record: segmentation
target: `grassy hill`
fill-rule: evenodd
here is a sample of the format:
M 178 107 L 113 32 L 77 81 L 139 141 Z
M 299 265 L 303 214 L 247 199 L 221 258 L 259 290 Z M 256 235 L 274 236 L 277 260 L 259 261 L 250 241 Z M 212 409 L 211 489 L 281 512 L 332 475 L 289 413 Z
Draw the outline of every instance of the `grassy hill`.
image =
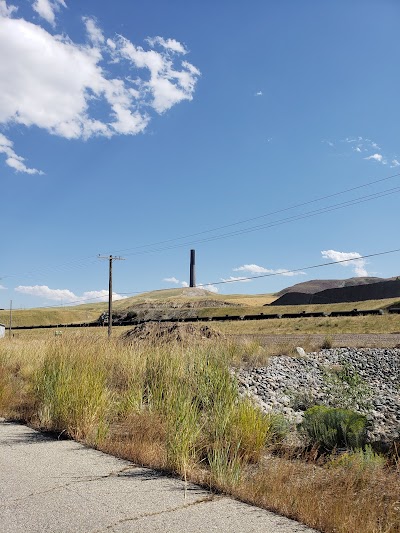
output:
M 257 314 L 280 314 L 303 311 L 323 311 L 328 312 L 336 310 L 367 309 L 385 308 L 391 305 L 400 305 L 398 298 L 334 304 L 316 304 L 300 306 L 267 306 L 277 298 L 274 294 L 254 295 L 225 295 L 217 294 L 201 289 L 180 288 L 155 291 L 141 294 L 114 302 L 113 307 L 114 312 L 118 314 L 126 314 L 130 311 L 139 311 L 143 317 L 162 316 L 195 316 L 211 316 Z M 64 307 L 40 308 L 13 311 L 13 326 L 21 326 L 80 323 L 95 321 L 108 307 L 107 302 L 95 303 Z M 0 311 L 0 322 L 8 326 L 9 322 L 9 311 Z

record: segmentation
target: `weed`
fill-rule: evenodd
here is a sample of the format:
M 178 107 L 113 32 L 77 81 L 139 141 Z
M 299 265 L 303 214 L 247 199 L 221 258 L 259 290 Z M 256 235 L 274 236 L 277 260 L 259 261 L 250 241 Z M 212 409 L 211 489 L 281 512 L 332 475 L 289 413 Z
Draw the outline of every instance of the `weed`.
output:
M 329 459 L 327 466 L 330 468 L 336 468 L 340 467 L 359 471 L 362 472 L 368 470 L 372 471 L 376 469 L 380 469 L 385 466 L 387 459 L 383 456 L 375 452 L 370 445 L 366 445 L 364 449 L 359 448 L 339 455 L 332 455 Z
M 312 444 L 316 444 L 325 450 L 332 450 L 336 448 L 346 447 L 355 449 L 361 447 L 365 444 L 366 434 L 366 426 L 367 422 L 364 416 L 349 410 L 337 408 L 331 408 L 324 406 L 314 406 L 304 412 L 304 418 L 300 426 L 300 430 L 306 434 L 310 440 Z
M 324 369 L 323 375 L 323 379 L 329 392 L 331 404 L 346 409 L 351 409 L 360 410 L 366 412 L 371 408 L 371 389 L 359 374 L 347 363 L 342 365 L 333 366 Z
M 331 349 L 333 345 L 333 342 L 332 337 L 328 336 L 326 336 L 321 344 L 320 348 L 323 349 Z

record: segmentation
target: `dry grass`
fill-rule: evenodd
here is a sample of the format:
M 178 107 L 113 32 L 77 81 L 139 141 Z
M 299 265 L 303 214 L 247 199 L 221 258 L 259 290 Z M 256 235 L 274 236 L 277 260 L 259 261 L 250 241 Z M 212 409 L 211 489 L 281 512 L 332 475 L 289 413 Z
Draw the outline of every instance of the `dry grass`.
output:
M 329 533 L 398 533 L 400 529 L 400 476 L 395 464 L 389 467 L 383 459 L 369 458 L 360 453 L 345 460 L 328 459 L 315 462 L 310 456 L 302 459 L 268 454 L 268 447 L 279 450 L 279 421 L 262 413 L 247 399 L 240 398 L 236 383 L 230 372 L 230 366 L 257 362 L 261 356 L 260 344 L 239 345 L 229 342 L 211 342 L 184 347 L 176 344 L 162 347 L 141 343 L 127 346 L 116 339 L 110 342 L 98 337 L 69 332 L 67 336 L 35 339 L 14 338 L 0 342 L 0 414 L 23 419 L 39 427 L 67 433 L 73 437 L 139 464 L 174 472 L 184 477 L 230 493 L 244 500 L 286 515 Z
M 330 335 L 346 333 L 361 334 L 366 334 L 383 333 L 383 334 L 400 332 L 400 320 L 398 315 L 386 315 L 326 318 L 306 318 L 282 319 L 261 320 L 243 321 L 232 321 L 215 323 L 215 328 L 223 334 L 238 335 L 258 335 L 315 334 Z
M 376 468 L 363 470 L 356 467 L 332 469 L 298 461 L 270 457 L 255 474 L 249 474 L 243 477 L 241 485 L 235 489 L 234 494 L 240 498 L 275 511 L 300 521 L 327 533 L 396 533 L 400 531 L 400 510 L 399 493 L 400 487 L 399 472 L 391 471 L 384 468 Z

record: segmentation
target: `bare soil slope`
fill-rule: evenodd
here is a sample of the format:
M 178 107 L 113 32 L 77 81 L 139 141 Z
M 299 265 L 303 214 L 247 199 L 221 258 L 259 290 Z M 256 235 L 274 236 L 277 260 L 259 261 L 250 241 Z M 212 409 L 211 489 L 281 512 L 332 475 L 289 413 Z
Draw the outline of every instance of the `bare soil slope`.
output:
M 328 304 L 344 302 L 353 302 L 394 298 L 400 297 L 400 279 L 391 279 L 374 283 L 370 283 L 362 285 L 356 285 L 324 290 L 312 294 L 301 292 L 288 292 L 270 304 L 271 306 L 284 305 L 303 305 L 312 303 L 315 304 Z
M 341 288 L 359 285 L 363 285 L 385 281 L 387 281 L 386 279 L 375 277 L 355 277 L 347 279 L 341 279 L 325 280 L 317 279 L 299 283 L 281 290 L 280 292 L 276 293 L 278 297 L 291 292 L 300 293 L 312 294 L 329 289 Z

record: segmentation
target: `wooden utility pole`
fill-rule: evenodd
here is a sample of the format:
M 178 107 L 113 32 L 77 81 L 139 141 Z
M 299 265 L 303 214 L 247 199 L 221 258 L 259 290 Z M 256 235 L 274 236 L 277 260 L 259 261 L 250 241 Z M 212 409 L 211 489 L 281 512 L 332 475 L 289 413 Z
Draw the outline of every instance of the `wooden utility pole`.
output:
M 102 256 L 98 255 L 99 259 L 105 259 L 109 261 L 109 280 L 108 315 L 108 337 L 110 338 L 112 334 L 112 265 L 113 261 L 118 260 L 125 260 L 124 258 L 120 257 L 113 257 L 112 255 L 106 256 Z
M 10 308 L 9 325 L 9 336 L 11 340 L 12 334 L 12 300 L 10 300 Z

